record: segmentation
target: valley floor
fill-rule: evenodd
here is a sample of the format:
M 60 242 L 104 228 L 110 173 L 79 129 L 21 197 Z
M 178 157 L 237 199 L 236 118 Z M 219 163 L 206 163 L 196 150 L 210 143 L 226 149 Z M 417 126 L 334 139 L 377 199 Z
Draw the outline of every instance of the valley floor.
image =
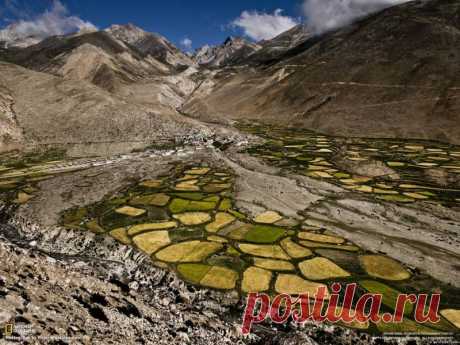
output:
M 252 126 L 239 129 L 259 135 L 269 141 L 247 134 L 238 135 L 238 141 L 226 145 L 218 142 L 168 150 L 150 150 L 107 158 L 68 158 L 57 151 L 38 158 L 3 155 L 0 170 L 1 205 L 0 210 L 0 324 L 14 322 L 17 328 L 10 338 L 1 341 L 39 344 L 69 337 L 60 343 L 80 344 L 137 344 L 300 344 L 367 344 L 383 332 L 402 331 L 414 333 L 458 333 L 460 302 L 460 264 L 459 148 L 432 143 L 392 142 L 393 149 L 382 141 L 347 142 L 310 133 L 266 131 Z M 244 305 L 244 293 L 256 289 L 273 292 L 291 292 L 297 287 L 287 284 L 285 277 L 322 284 L 357 282 L 361 290 L 392 295 L 396 293 L 442 293 L 442 323 L 416 325 L 411 314 L 403 325 L 359 325 L 362 335 L 353 327 L 308 324 L 301 327 L 264 324 L 255 326 L 253 335 L 245 338 L 239 332 Z M 390 312 L 394 306 L 390 297 L 383 307 Z M 271 133 L 277 137 L 268 138 L 262 133 Z

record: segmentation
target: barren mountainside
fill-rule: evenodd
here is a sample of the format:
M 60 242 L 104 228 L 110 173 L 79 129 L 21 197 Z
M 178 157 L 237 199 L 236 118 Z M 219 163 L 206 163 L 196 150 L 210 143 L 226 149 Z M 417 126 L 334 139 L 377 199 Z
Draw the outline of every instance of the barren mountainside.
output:
M 131 83 L 154 76 L 170 74 L 171 70 L 169 66 L 162 63 L 151 56 L 143 56 L 142 53 L 125 45 L 105 32 L 94 32 L 83 34 L 51 37 L 35 45 L 21 49 L 13 49 L 4 51 L 3 56 L 5 60 L 37 71 L 45 72 L 78 80 L 86 80 L 113 92 L 121 84 Z
M 262 48 L 259 44 L 249 42 L 243 38 L 235 37 L 229 37 L 221 46 L 211 46 L 207 45 L 197 50 L 194 56 L 194 59 L 197 64 L 207 67 L 221 67 L 245 60 L 256 52 Z
M 177 136 L 185 135 L 192 126 L 188 120 L 178 116 L 171 108 L 160 104 L 150 105 L 143 105 L 124 97 L 116 96 L 100 88 L 85 81 L 63 78 L 29 70 L 12 64 L 0 63 L 0 85 L 8 85 L 9 93 L 0 98 L 2 108 L 8 106 L 9 102 L 14 102 L 13 106 L 15 118 L 2 118 L 9 115 L 6 113 L 0 120 L 13 128 L 9 132 L 9 137 L 17 137 L 21 144 L 28 146 L 39 145 L 60 146 L 77 144 L 106 143 L 121 144 L 126 143 L 127 147 L 144 147 L 155 141 L 171 140 Z M 22 129 L 23 138 L 18 135 Z
M 236 61 L 238 64 L 249 64 L 253 65 L 270 64 L 277 61 L 282 58 L 286 53 L 300 45 L 312 37 L 305 25 L 300 24 L 270 40 L 259 42 L 262 48 L 251 54 Z
M 337 31 L 311 38 L 283 54 L 279 59 L 264 67 L 248 68 L 244 70 L 223 69 L 204 84 L 183 107 L 184 112 L 203 119 L 218 121 L 247 118 L 309 128 L 330 134 L 348 136 L 402 137 L 432 139 L 460 144 L 460 77 L 460 2 L 452 0 L 413 1 L 411 2 L 385 10 Z
M 158 60 L 150 54 L 145 53 L 104 31 L 51 37 L 35 45 L 23 48 L 13 48 L 0 51 L 0 55 L 5 62 L 1 64 L 0 82 L 9 92 L 11 110 L 15 114 L 14 121 L 8 120 L 6 141 L 2 140 L 1 150 L 12 149 L 12 136 L 15 142 L 28 147 L 35 145 L 60 145 L 80 143 L 117 143 L 130 147 L 146 146 L 157 139 L 173 140 L 176 135 L 180 136 L 184 134 L 180 125 L 187 119 L 179 119 L 176 110 L 195 87 L 195 83 L 191 76 L 197 72 L 193 67 L 176 69 L 176 67 Z M 24 136 L 17 135 L 23 129 Z
M 125 25 L 113 25 L 106 30 L 110 35 L 127 44 L 135 48 L 146 56 L 149 55 L 163 62 L 175 66 L 188 66 L 192 64 L 191 60 L 187 55 L 182 52 L 164 37 L 154 33 L 147 32 L 131 24 Z
M 430 139 L 454 143 L 460 143 L 460 87 L 459 83 L 460 45 L 459 2 L 451 0 L 413 1 L 382 11 L 341 29 L 318 36 L 311 35 L 303 25 L 299 25 L 271 40 L 255 44 L 240 38 L 230 38 L 219 47 L 203 47 L 192 59 L 160 35 L 149 33 L 133 25 L 113 25 L 108 30 L 51 37 L 37 44 L 22 48 L 0 49 L 0 59 L 4 60 L 0 79 L 11 98 L 9 107 L 15 115 L 14 120 L 8 120 L 8 131 L 16 141 L 29 140 L 33 143 L 60 141 L 126 141 L 152 138 L 151 128 L 175 122 L 179 112 L 209 122 L 226 123 L 231 120 L 250 119 L 287 126 L 302 127 L 329 134 L 344 136 L 389 137 Z M 54 126 L 41 126 L 45 119 Z

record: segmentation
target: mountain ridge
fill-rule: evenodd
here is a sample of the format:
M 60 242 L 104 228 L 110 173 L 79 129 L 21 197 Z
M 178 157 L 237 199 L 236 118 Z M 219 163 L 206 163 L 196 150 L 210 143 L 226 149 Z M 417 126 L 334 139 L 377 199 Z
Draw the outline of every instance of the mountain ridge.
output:
M 190 58 L 184 53 L 170 42 L 164 37 L 158 34 L 148 32 L 132 24 L 127 24 L 125 25 L 113 25 L 103 31 L 105 31 L 117 39 L 135 48 L 145 56 L 150 55 L 160 61 L 171 65 L 175 67 L 180 66 L 189 66 L 193 64 Z
M 220 45 L 214 46 L 205 45 L 197 50 L 194 55 L 194 60 L 198 65 L 208 67 L 221 67 L 231 65 L 237 61 L 246 59 L 247 58 L 262 48 L 259 44 L 251 42 L 241 37 L 234 37 L 230 36 Z
M 432 0 L 424 2 L 414 1 L 378 12 L 343 28 L 318 36 L 313 36 L 266 64 L 244 69 L 224 70 L 209 79 L 183 106 L 183 112 L 205 121 L 254 120 L 288 126 L 302 127 L 333 135 L 427 139 L 460 144 L 460 69 L 460 4 L 452 0 Z
M 84 88 L 98 87 L 112 98 L 151 109 L 154 113 L 175 116 L 180 112 L 205 122 L 230 124 L 234 121 L 247 120 L 305 128 L 333 135 L 427 139 L 455 143 L 460 143 L 460 55 L 460 5 L 454 0 L 431 0 L 422 2 L 414 1 L 378 12 L 345 27 L 317 36 L 311 35 L 304 26 L 299 25 L 268 41 L 253 43 L 238 37 L 230 37 L 221 45 L 200 50 L 192 57 L 187 56 L 160 35 L 149 33 L 133 25 L 114 25 L 106 30 L 51 37 L 37 44 L 23 48 L 0 49 L 0 60 L 46 74 L 35 75 L 37 82 L 48 74 L 69 82 L 73 80 Z M 5 89 L 15 90 L 13 77 L 3 82 Z M 11 95 L 15 104 L 22 101 L 15 98 L 28 96 L 14 91 Z M 65 108 L 63 103 L 56 102 L 55 106 Z

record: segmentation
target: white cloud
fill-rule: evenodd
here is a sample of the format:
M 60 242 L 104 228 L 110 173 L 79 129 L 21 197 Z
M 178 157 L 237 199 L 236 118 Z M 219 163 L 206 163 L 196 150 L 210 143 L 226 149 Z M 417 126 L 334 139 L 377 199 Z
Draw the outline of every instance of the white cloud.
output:
M 317 34 L 341 27 L 351 23 L 355 20 L 359 18 L 391 6 L 406 2 L 409 0 L 305 0 L 304 5 L 304 10 L 307 21 L 307 26 L 309 30 Z
M 82 30 L 96 30 L 97 28 L 92 23 L 83 20 L 76 16 L 71 16 L 65 6 L 58 0 L 54 0 L 51 9 L 29 20 L 21 19 L 9 25 L 4 29 L 0 31 L 0 40 L 9 41 L 20 40 L 29 37 L 33 37 L 39 39 L 43 39 L 50 36 L 59 35 L 75 32 Z
M 192 48 L 193 41 L 192 40 L 188 38 L 184 38 L 180 43 L 185 49 L 189 50 L 193 49 Z
M 233 26 L 243 29 L 245 35 L 257 41 L 271 39 L 299 24 L 298 20 L 291 17 L 282 15 L 283 10 L 277 9 L 273 14 L 269 14 L 255 11 L 246 11 L 242 12 L 239 18 L 235 19 L 232 23 Z

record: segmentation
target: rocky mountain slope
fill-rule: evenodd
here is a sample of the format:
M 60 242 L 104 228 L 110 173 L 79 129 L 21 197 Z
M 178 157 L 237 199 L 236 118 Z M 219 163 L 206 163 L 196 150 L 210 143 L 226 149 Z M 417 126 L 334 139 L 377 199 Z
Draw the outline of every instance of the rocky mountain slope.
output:
M 12 150 L 16 149 L 21 148 L 21 142 L 23 141 L 22 132 L 21 128 L 18 125 L 13 107 L 14 107 L 14 100 L 9 90 L 0 83 L 0 147 L 4 148 L 4 150 Z
M 253 53 L 236 61 L 241 64 L 253 64 L 251 65 L 269 64 L 275 62 L 281 58 L 289 51 L 305 42 L 312 36 L 308 31 L 308 29 L 302 24 L 300 24 L 270 40 L 260 42 L 261 48 Z
M 354 24 L 319 37 L 313 37 L 288 51 L 268 66 L 241 70 L 228 69 L 222 70 L 205 83 L 183 107 L 183 112 L 211 121 L 248 118 L 288 125 L 300 126 L 335 135 L 379 137 L 421 138 L 460 143 L 459 80 L 460 57 L 458 53 L 460 46 L 460 3 L 452 0 L 434 0 L 430 1 L 416 1 L 384 10 Z
M 132 100 L 127 96 L 114 95 L 90 83 L 33 71 L 8 63 L 0 63 L 0 85 L 8 86 L 9 93 L 5 97 L 5 107 L 14 102 L 15 119 L 5 119 L 12 128 L 9 132 L 8 137 L 20 138 L 19 133 L 23 130 L 23 137 L 20 141 L 29 146 L 40 145 L 67 145 L 81 143 L 112 143 L 116 145 L 126 145 L 127 149 L 142 146 L 146 146 L 153 142 L 160 142 L 164 140 L 173 140 L 187 134 L 194 126 L 191 121 L 178 115 L 172 107 L 153 101 L 149 104 L 144 105 L 136 99 Z M 1 152 L 7 147 L 0 147 Z
M 77 80 L 84 80 L 89 81 L 108 90 L 113 91 L 120 85 L 134 82 L 154 76 L 170 74 L 170 67 L 162 63 L 151 56 L 144 57 L 139 51 L 132 49 L 105 32 L 93 32 L 91 33 L 51 37 L 35 45 L 21 49 L 11 49 L 4 52 L 2 56 L 5 60 L 31 69 Z
M 205 48 L 198 52 L 194 61 L 161 36 L 146 32 L 132 25 L 115 25 L 104 31 L 53 37 L 26 48 L 0 49 L 0 59 L 10 63 L 0 66 L 6 72 L 0 78 L 12 97 L 17 121 L 16 127 L 24 132 L 26 140 L 33 137 L 32 142 L 77 141 L 87 137 L 86 125 L 69 126 L 85 118 L 96 127 L 87 141 L 107 141 L 128 140 L 134 133 L 134 140 L 153 137 L 148 130 L 164 125 L 153 123 L 170 114 L 175 122 L 178 111 L 209 122 L 226 122 L 230 120 L 249 119 L 311 129 L 333 135 L 432 139 L 455 143 L 460 143 L 459 91 L 460 45 L 459 3 L 454 0 L 411 2 L 385 10 L 339 30 L 319 36 L 311 36 L 301 24 L 269 41 L 254 44 L 239 38 L 230 38 L 222 46 Z M 48 121 L 59 124 L 68 117 L 64 132 L 58 133 L 63 127 L 26 125 L 24 119 L 34 113 L 40 117 L 44 108 Z M 87 107 L 70 97 L 73 93 L 94 100 L 94 107 Z M 127 120 L 126 109 L 142 116 Z M 101 124 L 97 121 L 111 117 L 111 125 Z M 74 91 L 61 93 L 61 84 Z M 76 103 L 79 112 L 70 117 Z M 22 140 L 18 132 L 11 136 Z M 53 84 L 49 90 L 41 86 Z M 63 117 L 63 110 L 72 109 Z M 27 70 L 12 65 L 24 66 Z
M 220 67 L 244 60 L 262 48 L 259 44 L 252 43 L 240 37 L 229 37 L 221 46 L 212 46 L 206 45 L 199 49 L 194 55 L 194 59 L 197 64 L 208 67 Z
M 164 63 L 170 64 L 175 67 L 192 65 L 192 61 L 187 55 L 182 52 L 164 37 L 158 34 L 147 32 L 131 24 L 125 25 L 114 25 L 106 30 L 107 33 L 130 46 L 134 47 L 139 51 L 146 56 L 149 55 Z
M 194 76 L 198 71 L 193 67 L 177 66 L 158 60 L 146 51 L 142 51 L 105 31 L 94 32 L 52 37 L 30 47 L 4 49 L 0 51 L 0 59 L 9 63 L 3 63 L 0 67 L 3 71 L 0 77 L 0 82 L 8 90 L 17 118 L 13 124 L 10 119 L 2 129 L 2 141 L 1 150 L 11 149 L 11 140 L 22 143 L 27 142 L 28 146 L 39 144 L 87 143 L 91 142 L 132 143 L 136 148 L 140 142 L 148 143 L 159 136 L 165 138 L 165 131 L 160 129 L 168 126 L 167 135 L 173 142 L 176 135 L 181 135 L 181 124 L 188 120 L 180 119 L 176 110 L 196 87 Z M 120 36 L 122 28 L 118 28 L 117 35 L 126 40 L 129 38 Z M 21 130 L 25 132 L 26 136 L 18 136 Z M 143 36 L 150 37 L 145 31 Z M 150 48 L 155 47 L 151 41 Z

